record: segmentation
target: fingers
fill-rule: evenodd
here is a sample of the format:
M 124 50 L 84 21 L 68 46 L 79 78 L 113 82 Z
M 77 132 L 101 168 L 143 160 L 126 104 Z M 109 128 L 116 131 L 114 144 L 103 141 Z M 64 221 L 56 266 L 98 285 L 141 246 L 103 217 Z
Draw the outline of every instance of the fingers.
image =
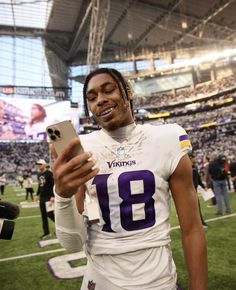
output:
M 84 163 L 91 155 L 91 153 L 81 154 L 83 155 L 79 154 L 75 157 L 77 158 L 75 161 L 71 155 L 71 152 L 75 149 L 78 144 L 80 144 L 80 140 L 78 138 L 74 138 L 74 139 L 70 141 L 68 145 L 62 150 L 61 154 L 57 156 L 57 155 L 53 146 L 50 146 L 52 154 L 57 157 L 54 163 L 54 167 L 57 168 L 57 167 L 67 163 L 67 162 L 72 160 L 68 169 L 69 170 L 74 167 L 79 165 L 80 163 Z
M 78 170 L 71 173 L 66 174 L 62 174 L 62 176 L 59 176 L 57 181 L 55 177 L 56 193 L 59 195 L 63 197 L 70 197 L 77 193 L 80 186 L 84 186 L 84 184 L 92 178 L 95 177 L 99 170 L 98 168 L 95 168 L 88 171 L 85 171 L 80 168 Z
M 57 194 L 63 197 L 70 197 L 76 193 L 81 185 L 83 185 L 97 174 L 99 170 L 95 166 L 95 160 L 91 159 L 92 153 L 90 152 L 83 152 L 72 158 L 71 157 L 71 152 L 80 142 L 78 138 L 74 138 L 65 148 L 55 161 L 53 167 L 53 171 L 56 189 Z
M 79 175 L 80 174 L 85 171 L 89 170 L 95 165 L 95 161 L 90 159 L 93 153 L 89 152 L 83 152 L 72 158 L 71 157 L 71 152 L 80 142 L 78 138 L 75 138 L 69 143 L 58 157 L 55 162 L 54 165 L 54 171 L 57 171 L 57 168 L 61 167 L 63 171 L 64 174 L 70 173 L 75 170 L 79 168 L 81 168 L 82 169 L 79 171 Z M 86 164 L 86 166 L 85 167 L 82 165 Z M 93 162 L 88 162 L 91 161 Z
M 83 153 L 82 153 L 72 159 L 68 161 L 67 166 L 67 171 L 71 171 L 75 170 L 79 168 L 87 169 L 87 168 L 91 169 L 95 164 L 95 160 L 92 159 L 92 153 L 90 152 L 85 152 Z
M 76 146 L 80 145 L 82 149 L 82 147 L 79 138 L 75 138 L 71 140 L 67 146 L 62 150 L 61 154 L 58 155 L 56 152 L 55 147 L 54 148 L 53 144 L 49 144 L 49 148 L 51 153 L 53 156 L 53 157 L 57 158 L 62 161 L 66 161 L 72 158 L 71 153 Z
M 67 161 L 71 159 L 71 153 L 76 147 L 77 146 L 81 143 L 80 142 L 79 138 L 75 138 L 73 139 L 72 139 L 68 145 L 63 149 L 61 154 L 60 155 L 59 157 L 58 155 L 59 160 L 65 162 L 63 161 Z
M 87 174 L 93 170 L 94 168 L 95 170 L 95 160 L 91 159 L 91 157 L 88 161 L 88 159 L 89 158 L 85 157 L 89 155 L 86 153 L 84 153 L 84 155 L 80 157 L 80 163 L 78 164 L 77 160 L 78 158 L 74 158 L 74 159 L 68 162 L 67 169 L 70 173 L 71 171 L 71 177 L 74 178 L 78 178 Z
M 84 171 L 83 174 L 77 172 L 72 175 L 68 176 L 67 185 L 71 188 L 75 188 L 76 190 L 76 192 L 73 193 L 76 193 L 78 189 L 78 188 L 83 185 L 92 178 L 96 176 L 96 175 L 99 171 L 98 167 L 97 169 L 96 167 L 95 169 L 87 171 Z
M 78 162 L 74 162 L 76 161 L 76 158 L 74 158 L 73 161 L 68 162 L 67 164 L 59 168 L 59 167 L 54 169 L 55 176 L 55 180 L 63 179 L 63 182 L 66 184 L 71 183 L 71 181 L 75 180 L 80 179 L 88 174 L 94 170 L 95 161 L 93 160 L 87 161 L 87 158 L 85 163 L 80 163 L 78 166 Z M 73 164 L 75 165 L 71 165 L 71 163 Z
M 60 156 L 55 162 L 53 168 L 54 176 L 56 180 L 63 177 L 63 176 L 68 175 L 72 178 L 78 178 L 81 176 L 86 174 L 86 172 L 91 171 L 95 164 L 95 160 L 91 159 L 92 154 L 89 152 L 84 152 L 73 158 L 68 161 L 64 160 L 61 160 Z

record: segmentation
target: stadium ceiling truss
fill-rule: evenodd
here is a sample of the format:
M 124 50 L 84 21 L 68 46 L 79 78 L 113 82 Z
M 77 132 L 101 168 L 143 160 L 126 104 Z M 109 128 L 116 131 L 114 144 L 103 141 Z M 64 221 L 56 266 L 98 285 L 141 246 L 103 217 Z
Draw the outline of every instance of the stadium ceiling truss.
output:
M 236 48 L 236 20 L 235 16 L 236 6 L 236 0 L 118 0 L 47 0 L 52 2 L 52 8 L 46 29 L 40 29 L 0 25 L 0 35 L 9 35 L 29 37 L 43 37 L 51 75 L 56 77 L 52 80 L 55 86 L 61 86 L 65 84 L 69 66 L 74 66 L 88 64 L 90 70 L 97 66 L 101 62 L 107 62 L 148 59 L 167 58 L 171 61 L 175 57 L 184 58 L 193 56 L 197 54 L 227 48 Z

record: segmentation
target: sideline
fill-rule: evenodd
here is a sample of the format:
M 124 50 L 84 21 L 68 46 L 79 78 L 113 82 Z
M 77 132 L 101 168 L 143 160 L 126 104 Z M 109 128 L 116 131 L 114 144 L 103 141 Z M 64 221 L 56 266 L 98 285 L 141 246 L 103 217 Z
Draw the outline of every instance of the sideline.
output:
M 0 262 L 8 261 L 13 260 L 22 259 L 24 258 L 37 256 L 49 254 L 57 252 L 67 251 L 66 250 L 65 248 L 60 248 L 62 249 L 48 250 L 50 251 L 39 252 L 28 254 L 20 256 L 11 257 L 0 259 Z M 219 220 L 230 218 L 236 216 L 236 213 L 232 214 L 230 214 L 223 216 L 210 219 L 207 219 L 206 222 L 210 222 L 214 221 Z M 174 226 L 176 227 L 171 227 L 171 231 L 174 230 L 178 229 L 181 227 L 179 226 Z M 21 217 L 24 218 L 31 218 L 29 217 Z M 37 216 L 31 216 L 34 217 L 39 217 Z
M 7 261 L 20 259 L 30 257 L 38 256 L 42 255 L 49 254 L 53 253 L 58 252 L 66 251 L 66 249 L 62 248 L 61 249 L 49 250 L 51 251 L 38 252 L 30 254 L 28 254 L 20 256 L 11 257 L 5 258 L 0 259 L 0 263 L 1 262 Z

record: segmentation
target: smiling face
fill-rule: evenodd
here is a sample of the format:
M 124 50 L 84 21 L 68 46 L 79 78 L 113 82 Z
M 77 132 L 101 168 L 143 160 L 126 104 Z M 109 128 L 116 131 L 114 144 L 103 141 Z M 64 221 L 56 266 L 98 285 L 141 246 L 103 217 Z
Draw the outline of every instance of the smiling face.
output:
M 44 108 L 41 105 L 37 104 L 33 104 L 31 108 L 31 119 L 35 122 L 43 121 L 46 116 Z
M 122 97 L 122 96 L 117 83 L 108 73 L 102 73 L 94 76 L 89 80 L 86 93 L 88 106 L 95 119 L 100 126 L 108 131 L 112 131 L 119 128 L 130 124 L 134 122 L 130 106 L 130 102 Z

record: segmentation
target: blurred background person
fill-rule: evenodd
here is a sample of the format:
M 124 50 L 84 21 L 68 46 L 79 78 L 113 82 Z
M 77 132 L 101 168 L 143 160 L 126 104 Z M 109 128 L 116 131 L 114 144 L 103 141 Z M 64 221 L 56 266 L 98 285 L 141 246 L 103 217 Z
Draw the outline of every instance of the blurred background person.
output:
M 224 170 L 226 174 L 226 180 L 229 192 L 230 190 L 231 192 L 231 187 L 230 172 L 230 165 L 228 160 L 226 159 L 225 158 L 224 166 Z
M 217 204 L 217 208 L 216 215 L 221 215 L 223 214 L 222 201 L 222 196 L 223 198 L 226 210 L 226 213 L 229 214 L 231 213 L 231 208 L 228 195 L 227 182 L 227 176 L 228 174 L 225 169 L 226 157 L 223 155 L 219 155 L 217 158 L 210 162 L 209 167 L 209 174 L 210 174 L 213 181 L 213 187 L 216 198 Z
M 24 174 L 23 179 L 24 177 L 24 180 L 23 185 L 26 191 L 26 199 L 27 201 L 30 194 L 31 200 L 32 201 L 34 200 L 33 193 L 34 195 L 33 182 L 31 175 L 29 174 Z
M 18 175 L 17 179 L 18 181 L 18 185 L 19 183 L 20 188 L 23 188 L 24 179 L 22 175 L 20 175 L 22 174 Z
M 40 237 L 40 239 L 44 239 L 48 237 L 50 237 L 50 232 L 49 228 L 48 219 L 49 217 L 54 223 L 54 211 L 51 211 L 47 212 L 46 206 L 46 202 L 51 201 L 53 202 L 54 198 L 53 185 L 54 187 L 54 180 L 52 172 L 46 168 L 46 164 L 45 160 L 41 159 L 36 162 L 38 173 L 38 184 L 37 195 L 39 198 L 39 203 L 42 221 L 43 233 Z
M 234 155 L 231 161 L 229 166 L 231 178 L 233 185 L 234 191 L 236 194 L 236 156 Z
M 209 173 L 209 168 L 210 158 L 208 156 L 204 156 L 203 161 L 203 178 L 205 183 L 207 187 L 207 188 L 211 188 L 214 193 L 213 189 L 213 185 L 211 177 Z M 216 205 L 216 200 L 215 196 L 213 197 L 212 197 L 210 201 L 210 205 L 207 206 L 209 207 L 215 207 Z
M 35 140 L 36 139 L 45 140 L 46 138 L 45 127 L 46 129 L 46 124 L 45 120 L 47 116 L 45 108 L 41 105 L 36 103 L 31 106 L 30 118 L 29 116 L 28 124 L 25 127 L 25 132 L 27 136 L 27 138 Z

